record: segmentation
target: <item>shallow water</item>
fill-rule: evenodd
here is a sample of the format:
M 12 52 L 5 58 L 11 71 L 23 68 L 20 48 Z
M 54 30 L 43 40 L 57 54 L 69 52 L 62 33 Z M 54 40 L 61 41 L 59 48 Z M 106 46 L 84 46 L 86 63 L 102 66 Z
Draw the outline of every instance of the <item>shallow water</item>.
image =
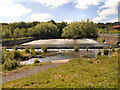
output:
M 26 61 L 22 61 L 19 63 L 24 64 L 33 64 L 34 60 L 37 59 L 41 62 L 47 62 L 55 60 L 60 60 L 67 59 L 78 58 L 82 57 L 87 58 L 92 58 L 96 57 L 96 52 L 97 54 L 98 50 L 92 50 L 86 51 L 85 49 L 83 50 L 79 50 L 78 52 L 74 52 L 73 49 L 69 49 L 65 50 L 66 49 L 63 49 L 59 50 L 55 50 L 59 52 L 55 52 L 58 54 L 54 56 L 50 56 L 43 58 L 33 58 Z M 112 55 L 110 53 L 109 52 L 108 56 Z M 103 54 L 103 50 L 101 50 L 102 52 L 102 56 Z

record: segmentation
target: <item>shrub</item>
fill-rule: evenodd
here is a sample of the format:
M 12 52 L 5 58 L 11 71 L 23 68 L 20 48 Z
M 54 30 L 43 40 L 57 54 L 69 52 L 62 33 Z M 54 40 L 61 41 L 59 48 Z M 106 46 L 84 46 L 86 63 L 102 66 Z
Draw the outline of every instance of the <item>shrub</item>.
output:
M 77 52 L 79 48 L 76 46 L 74 46 L 74 51 Z
M 36 51 L 31 51 L 31 54 L 36 56 L 37 55 Z
M 4 47 L 5 52 L 7 48 L 8 47 Z
M 88 47 L 86 47 L 87 52 L 88 51 Z
M 16 44 L 14 47 L 15 52 L 16 51 L 18 50 L 18 46 Z
M 3 70 L 9 70 L 9 71 L 15 68 L 20 66 L 19 61 L 7 59 L 9 60 L 5 61 L 5 63 L 3 65 Z
M 109 49 L 112 49 L 112 46 L 109 46 Z
M 30 53 L 30 51 L 27 47 L 25 50 L 26 53 Z
M 97 56 L 101 55 L 101 51 L 100 50 L 97 52 Z
M 45 52 L 47 52 L 47 47 L 44 46 L 43 48 L 42 46 L 42 50 Z
M 116 41 L 116 45 L 119 45 L 120 43 L 119 41 Z
M 115 52 L 115 48 L 112 48 L 112 52 Z
M 27 56 L 23 56 L 21 57 L 22 61 L 27 60 L 30 58 Z
M 109 52 L 108 49 L 104 49 L 103 51 L 104 55 L 108 55 Z
M 37 59 L 35 59 L 34 62 L 34 64 L 39 63 L 41 62 Z
M 16 58 L 20 57 L 20 52 L 18 51 L 14 51 L 14 58 Z
M 36 48 L 33 46 L 31 46 L 31 51 L 36 51 L 34 49 Z

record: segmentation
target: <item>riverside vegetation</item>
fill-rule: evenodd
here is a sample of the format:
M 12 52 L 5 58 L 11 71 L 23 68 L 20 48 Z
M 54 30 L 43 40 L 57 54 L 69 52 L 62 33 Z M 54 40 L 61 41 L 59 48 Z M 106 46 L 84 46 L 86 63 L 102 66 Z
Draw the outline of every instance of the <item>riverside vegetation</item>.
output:
M 115 52 L 112 53 L 114 54 L 110 57 L 109 57 L 106 55 L 100 55 L 95 58 L 91 59 L 90 58 L 86 59 L 86 58 L 73 59 L 71 60 L 67 63 L 55 68 L 46 70 L 39 73 L 37 73 L 31 76 L 27 77 L 12 81 L 8 82 L 4 84 L 3 83 L 3 88 L 64 88 L 62 87 L 67 88 L 118 88 L 118 77 L 119 79 L 118 70 L 118 60 L 119 54 L 117 53 L 120 53 L 120 49 L 119 49 Z

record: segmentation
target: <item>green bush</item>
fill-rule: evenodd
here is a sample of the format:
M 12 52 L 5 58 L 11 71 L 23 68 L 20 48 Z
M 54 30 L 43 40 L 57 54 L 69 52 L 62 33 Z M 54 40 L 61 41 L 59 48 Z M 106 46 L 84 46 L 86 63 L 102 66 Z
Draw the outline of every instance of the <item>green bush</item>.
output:
M 31 54 L 36 56 L 37 55 L 36 51 L 31 51 Z
M 3 70 L 9 70 L 9 71 L 15 68 L 20 66 L 19 61 L 13 60 L 8 59 L 8 60 L 4 62 L 3 66 Z
M 20 52 L 18 51 L 14 51 L 14 58 L 16 58 L 20 57 Z
M 27 56 L 22 56 L 21 59 L 22 61 L 27 60 L 30 58 Z
M 86 47 L 87 52 L 88 51 L 88 47 Z
M 112 48 L 112 52 L 115 52 L 115 48 Z
M 109 49 L 112 49 L 112 46 L 109 46 Z
M 100 50 L 97 52 L 97 56 L 101 55 L 101 51 Z
M 16 44 L 14 47 L 15 52 L 16 51 L 18 50 L 18 46 Z
M 104 49 L 103 52 L 104 55 L 108 55 L 109 52 L 108 49 Z
M 42 50 L 45 52 L 47 52 L 47 47 L 44 46 L 43 48 L 42 46 Z
M 74 50 L 76 53 L 79 49 L 77 46 L 74 46 Z
M 33 46 L 31 46 L 31 51 L 36 51 L 34 49 L 36 48 Z
M 26 53 L 30 53 L 30 51 L 27 47 L 25 50 Z
M 37 59 L 35 59 L 34 62 L 34 64 L 39 63 L 41 62 Z
M 119 41 L 116 41 L 116 45 L 119 45 L 120 43 Z

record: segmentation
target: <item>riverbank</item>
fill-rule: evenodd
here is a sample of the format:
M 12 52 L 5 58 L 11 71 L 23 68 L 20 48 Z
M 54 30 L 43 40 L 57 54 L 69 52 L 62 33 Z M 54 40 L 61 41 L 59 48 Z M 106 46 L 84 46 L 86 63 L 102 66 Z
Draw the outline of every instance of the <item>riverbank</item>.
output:
M 39 88 L 118 88 L 118 52 L 114 53 L 112 57 L 104 56 L 106 55 L 99 56 L 95 58 L 91 59 L 82 58 L 74 59 L 70 60 L 68 63 L 64 64 L 61 65 L 55 68 L 51 68 L 45 71 L 40 72 L 29 77 L 27 77 L 15 80 L 2 84 L 3 88 Z

